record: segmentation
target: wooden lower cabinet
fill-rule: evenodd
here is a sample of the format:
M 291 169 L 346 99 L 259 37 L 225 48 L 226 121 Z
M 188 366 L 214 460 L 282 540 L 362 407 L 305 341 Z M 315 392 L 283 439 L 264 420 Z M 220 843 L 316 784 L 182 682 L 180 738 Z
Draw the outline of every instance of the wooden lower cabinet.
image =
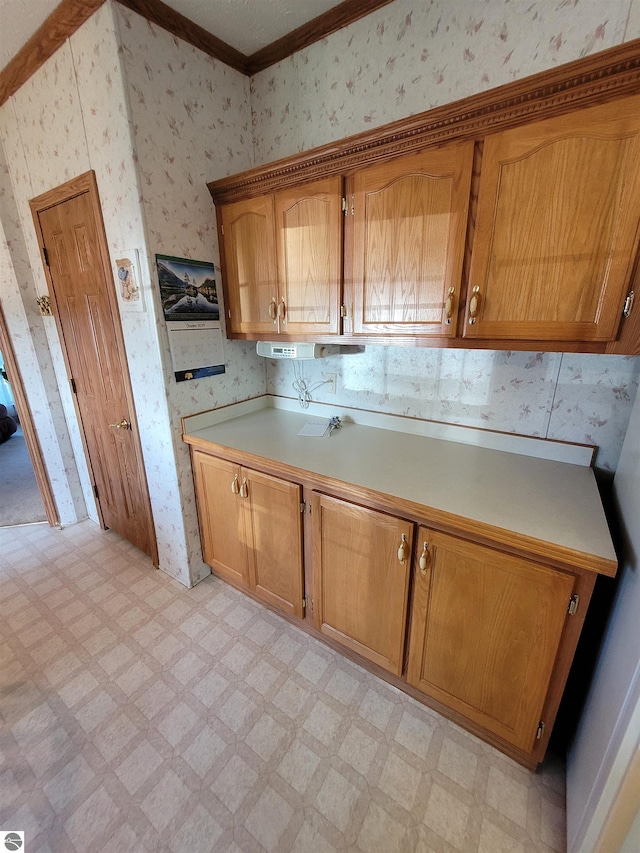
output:
M 399 676 L 402 672 L 413 534 L 413 524 L 403 519 L 321 494 L 314 494 L 312 502 L 314 601 L 315 627 L 325 635 L 339 642 L 392 673 Z
M 479 545 L 419 528 L 417 555 L 420 562 L 416 568 L 408 655 L 407 680 L 409 684 L 466 717 L 489 732 L 527 752 L 533 749 L 559 648 L 576 580 L 575 576 Z
M 301 487 L 294 483 L 256 471 L 198 451 L 193 451 L 193 462 L 204 559 L 216 572 L 237 584 L 248 588 L 266 601 L 284 611 L 302 619 L 303 613 L 303 588 L 301 497 Z
M 594 572 L 564 571 L 431 529 L 396 515 L 312 490 L 310 503 L 301 503 L 303 486 L 193 449 L 192 454 L 204 559 L 219 574 L 283 612 L 309 622 L 318 633 L 387 672 L 391 683 L 421 695 L 438 710 L 450 711 L 452 718 L 533 770 L 543 758 L 595 580 Z M 307 596 L 311 595 L 312 607 L 304 610 L 303 518 L 311 541 L 307 551 Z M 570 604 L 582 597 L 578 616 Z

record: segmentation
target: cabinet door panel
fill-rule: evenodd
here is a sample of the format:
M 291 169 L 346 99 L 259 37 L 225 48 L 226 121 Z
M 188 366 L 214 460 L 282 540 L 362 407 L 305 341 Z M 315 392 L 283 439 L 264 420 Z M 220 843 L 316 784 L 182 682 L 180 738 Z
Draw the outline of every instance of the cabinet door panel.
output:
M 402 670 L 413 524 L 401 519 L 322 495 L 314 495 L 313 510 L 314 541 L 313 545 L 314 607 L 316 626 L 321 632 L 338 641 L 384 668 L 398 675 Z M 406 539 L 404 564 L 398 560 L 398 549 L 404 533 Z
M 301 618 L 303 614 L 302 519 L 300 510 L 301 486 L 244 468 L 241 475 L 248 480 L 248 494 L 244 504 L 249 516 L 247 527 L 251 532 L 249 561 L 251 569 L 251 587 L 267 601 Z
M 353 298 L 354 305 L 353 330 L 355 334 L 401 334 L 423 336 L 455 336 L 466 230 L 473 156 L 473 142 L 447 146 L 358 171 L 355 176 Z M 450 294 L 449 315 L 445 307 Z
M 274 323 L 275 309 L 269 306 L 277 300 L 276 260 L 273 201 L 270 195 L 226 205 L 221 208 L 222 223 L 224 231 L 224 253 L 226 276 L 225 288 L 228 331 L 232 333 L 263 333 L 272 336 L 277 331 Z
M 518 747 L 528 751 L 532 748 L 561 638 L 574 585 L 573 576 L 449 536 L 420 529 L 419 546 L 425 541 L 430 544 L 426 575 L 416 571 L 407 676 L 409 683 Z
M 640 99 L 633 98 L 524 126 L 487 137 L 485 142 L 469 286 L 478 288 L 479 307 L 473 324 L 468 310 L 464 329 L 465 337 L 547 340 L 603 341 L 615 339 L 635 253 L 640 210 Z
M 342 266 L 342 178 L 338 176 L 277 193 L 274 197 L 279 256 L 279 302 L 284 301 L 280 331 L 288 335 L 323 334 L 339 334 L 340 289 Z
M 194 450 L 193 455 L 193 464 L 199 512 L 204 561 L 221 574 L 244 586 L 249 586 L 249 569 L 247 557 L 247 536 L 242 502 L 238 495 L 233 493 L 231 488 L 235 478 L 240 476 L 240 468 L 231 463 Z

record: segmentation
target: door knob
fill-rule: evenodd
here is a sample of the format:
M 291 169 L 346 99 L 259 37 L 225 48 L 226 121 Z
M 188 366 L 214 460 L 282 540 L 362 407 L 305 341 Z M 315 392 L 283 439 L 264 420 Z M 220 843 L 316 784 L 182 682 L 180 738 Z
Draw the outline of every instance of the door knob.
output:
M 113 428 L 126 430 L 130 429 L 130 423 L 124 418 L 118 423 L 109 424 L 109 426 Z

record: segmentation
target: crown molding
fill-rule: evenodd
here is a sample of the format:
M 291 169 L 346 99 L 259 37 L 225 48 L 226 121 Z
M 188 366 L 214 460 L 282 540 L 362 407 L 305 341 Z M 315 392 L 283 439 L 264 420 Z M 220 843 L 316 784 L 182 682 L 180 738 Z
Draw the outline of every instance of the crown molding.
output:
M 0 74 L 0 106 L 6 102 L 64 43 L 68 37 L 76 31 L 106 0 L 63 0 L 3 70 Z
M 640 38 L 549 70 L 432 109 L 368 131 L 209 183 L 208 187 L 216 203 L 224 203 L 250 197 L 322 177 L 345 172 L 404 154 L 421 150 L 428 146 L 470 139 L 479 140 L 489 133 L 565 113 L 575 108 L 592 106 L 617 98 L 635 95 L 640 91 Z
M 249 58 L 172 8 L 160 0 L 116 0 L 122 5 L 136 12 L 149 21 L 155 24 L 214 58 L 219 60 L 247 76 L 250 74 L 250 62 Z
M 248 57 L 250 75 L 254 75 L 335 32 L 368 15 L 393 1 L 391 0 L 344 0 L 344 2 L 322 14 Z
M 214 58 L 237 70 L 246 76 L 250 76 L 276 63 L 298 51 L 386 5 L 393 0 L 347 0 L 250 56 L 245 55 L 170 7 L 161 0 L 116 0 L 122 5 Z M 17 54 L 0 73 L 0 106 L 20 88 L 106 0 L 63 0 Z

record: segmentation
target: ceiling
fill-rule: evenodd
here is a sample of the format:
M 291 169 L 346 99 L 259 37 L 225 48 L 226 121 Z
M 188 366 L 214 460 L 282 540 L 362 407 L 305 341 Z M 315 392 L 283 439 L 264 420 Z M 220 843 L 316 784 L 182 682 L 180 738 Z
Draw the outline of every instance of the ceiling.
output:
M 343 0 L 163 0 L 166 4 L 192 21 L 245 55 L 250 55 L 339 4 Z M 60 0 L 0 0 L 0 69 L 4 68 L 59 4 Z

